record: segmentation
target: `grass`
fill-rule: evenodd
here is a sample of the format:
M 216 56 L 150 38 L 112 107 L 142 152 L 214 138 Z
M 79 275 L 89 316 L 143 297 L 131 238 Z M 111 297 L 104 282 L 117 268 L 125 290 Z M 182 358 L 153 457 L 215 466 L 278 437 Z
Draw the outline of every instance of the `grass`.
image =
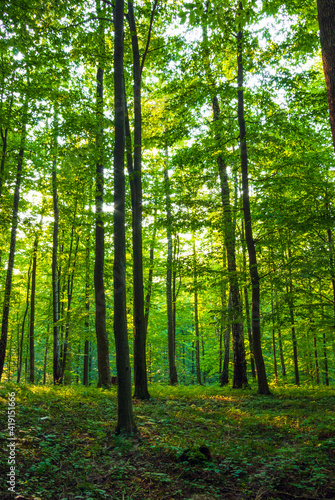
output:
M 126 438 L 114 435 L 117 410 L 115 387 L 111 391 L 77 386 L 59 388 L 38 386 L 3 384 L 0 389 L 0 406 L 3 416 L 0 436 L 3 442 L 0 466 L 2 480 L 0 485 L 1 499 L 14 498 L 7 490 L 6 475 L 9 470 L 7 440 L 7 394 L 16 391 L 16 499 L 66 500 L 81 499 L 159 500 L 182 499 L 206 500 L 261 499 L 335 499 L 335 390 L 327 388 L 274 388 L 272 397 L 258 396 L 253 390 L 243 391 L 214 387 L 172 387 L 157 385 L 150 385 L 151 400 L 147 402 L 134 400 L 134 410 L 141 437 Z M 211 461 L 198 451 L 201 445 L 210 449 Z

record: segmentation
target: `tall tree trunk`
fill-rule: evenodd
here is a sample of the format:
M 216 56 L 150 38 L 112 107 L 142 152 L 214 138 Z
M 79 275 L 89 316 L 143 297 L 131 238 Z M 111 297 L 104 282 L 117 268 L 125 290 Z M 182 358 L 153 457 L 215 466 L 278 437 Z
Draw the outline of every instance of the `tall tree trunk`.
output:
M 64 376 L 66 370 L 67 373 L 64 379 L 64 384 L 71 385 L 71 349 L 69 349 L 70 342 L 69 341 L 70 322 L 71 312 L 71 308 L 73 293 L 74 276 L 75 274 L 77 258 L 79 243 L 79 234 L 77 234 L 77 238 L 76 245 L 74 253 L 73 262 L 71 257 L 72 251 L 73 238 L 74 226 L 75 222 L 73 222 L 71 238 L 71 242 L 69 254 L 68 268 L 67 285 L 67 300 L 66 323 L 64 345 L 64 351 L 62 367 L 62 379 Z
M 288 274 L 289 274 L 288 278 L 289 280 L 286 291 L 287 291 L 288 303 L 290 317 L 291 327 L 291 333 L 293 352 L 293 357 L 295 377 L 295 383 L 298 387 L 300 384 L 299 370 L 298 363 L 298 359 L 297 340 L 295 327 L 294 306 L 294 297 L 293 288 L 292 273 L 291 264 L 292 260 L 291 245 L 289 238 L 288 247 Z
M 291 333 L 293 352 L 294 371 L 295 375 L 295 383 L 298 387 L 300 384 L 299 370 L 298 363 L 298 359 L 297 340 L 295 326 L 294 310 L 293 293 L 293 285 L 291 280 L 287 288 L 288 302 L 289 311 L 291 326 Z
M 31 298 L 30 305 L 30 322 L 29 345 L 29 354 L 30 352 L 29 361 L 29 380 L 33 385 L 35 381 L 34 377 L 35 359 L 35 344 L 34 340 L 35 318 L 35 301 L 36 279 L 37 258 L 38 240 L 37 234 L 34 241 L 33 252 L 33 256 L 32 279 Z
M 24 332 L 26 319 L 28 313 L 29 307 L 29 294 L 30 290 L 31 268 L 31 260 L 30 262 L 28 272 L 27 284 L 26 305 L 23 318 L 21 332 L 21 336 L 19 350 L 19 360 L 17 378 L 17 383 L 21 382 L 20 381 L 22 369 L 23 351 Z
M 128 1 L 128 12 L 127 17 L 132 35 L 133 69 L 134 87 L 133 85 L 134 101 L 134 165 L 132 175 L 133 190 L 131 190 L 132 198 L 132 204 L 133 256 L 134 313 L 134 383 L 135 385 L 134 396 L 139 399 L 150 399 L 147 383 L 146 352 L 146 333 L 144 313 L 143 263 L 142 236 L 142 183 L 141 162 L 142 158 L 141 147 L 142 118 L 141 111 L 141 67 L 137 33 L 133 5 L 132 1 Z
M 7 152 L 8 140 L 8 133 L 9 127 L 3 128 L 1 125 L 0 130 L 2 142 L 2 150 L 1 154 L 0 171 L 0 199 L 2 195 L 3 186 L 4 182 L 5 166 Z M 9 121 L 11 115 L 13 100 L 13 93 L 11 96 L 9 110 Z M 1 110 L 1 115 L 2 113 L 2 108 Z M 1 83 L 4 84 L 4 82 Z
M 44 355 L 43 374 L 43 385 L 46 385 L 46 381 L 47 363 L 48 348 L 49 336 L 49 325 L 48 323 L 47 329 L 47 333 L 45 349 Z
M 115 121 L 114 170 L 114 264 L 113 268 L 114 286 L 114 328 L 116 351 L 116 358 L 118 382 L 118 420 L 116 428 L 117 433 L 123 432 L 128 434 L 137 432 L 133 416 L 131 386 L 131 373 L 127 327 L 126 279 L 125 202 L 124 156 L 125 150 L 125 108 L 123 75 L 124 71 L 123 63 L 124 47 L 123 21 L 124 17 L 124 0 L 115 0 L 114 21 L 115 36 L 114 51 L 114 87 Z
M 243 35 L 241 25 L 237 35 L 237 53 L 238 75 L 238 118 L 240 134 L 240 149 L 242 177 L 243 206 L 245 227 L 245 235 L 249 258 L 249 265 L 252 288 L 252 325 L 253 347 L 255 361 L 257 373 L 258 389 L 259 394 L 269 395 L 270 391 L 268 385 L 261 345 L 260 316 L 260 283 L 257 266 L 256 250 L 253 238 L 250 206 L 248 178 L 248 160 L 244 111 L 243 80 L 243 61 L 242 57 L 243 53 Z M 241 1 L 239 5 L 240 14 L 243 8 Z
M 12 346 L 14 333 L 14 329 L 10 337 L 9 346 L 8 363 L 7 380 L 8 381 L 12 380 L 11 379 L 11 369 L 12 351 Z
M 180 288 L 181 284 L 181 278 L 179 274 L 179 280 L 178 289 L 176 284 L 177 276 L 177 266 L 179 269 L 179 236 L 180 235 L 176 234 L 174 240 L 173 261 L 172 268 L 173 266 L 172 279 L 172 331 L 174 347 L 174 352 L 176 357 L 176 303 Z
M 327 347 L 327 343 L 325 330 L 324 323 L 324 309 L 322 301 L 322 296 L 321 292 L 322 288 L 321 283 L 321 278 L 320 281 L 320 286 L 319 284 L 320 290 L 320 295 L 321 311 L 322 327 L 323 335 L 322 333 L 323 345 L 323 351 L 324 367 L 325 385 L 329 387 L 329 379 L 328 364 Z
M 230 202 L 230 198 L 227 168 L 222 156 L 218 155 L 217 161 L 220 179 L 224 224 L 224 237 L 227 256 L 228 270 L 231 299 L 231 320 L 233 341 L 234 363 L 233 388 L 243 388 L 248 386 L 244 343 L 243 330 L 243 320 L 241 299 L 239 289 L 235 251 L 235 230 Z M 219 101 L 216 95 L 212 101 L 213 119 L 215 123 L 219 119 L 220 115 Z M 219 148 L 220 146 L 221 136 L 217 129 L 216 134 L 216 138 Z
M 276 352 L 275 331 L 275 317 L 273 299 L 273 286 L 271 282 L 271 305 L 272 325 L 272 340 L 273 356 L 274 366 L 275 382 L 277 385 L 278 381 L 278 376 L 277 361 Z
M 97 72 L 96 116 L 97 120 L 96 143 L 97 154 L 96 173 L 96 187 L 95 206 L 96 214 L 95 237 L 95 259 L 94 276 L 95 298 L 95 326 L 97 342 L 98 378 L 98 387 L 111 387 L 111 377 L 109 361 L 109 347 L 108 336 L 106 328 L 106 306 L 104 276 L 104 255 L 105 251 L 104 242 L 104 228 L 103 205 L 104 183 L 104 151 L 103 126 L 104 114 L 103 91 L 104 65 L 105 39 L 103 22 L 99 20 L 99 31 L 98 31 L 100 51 Z M 100 14 L 100 0 L 97 0 L 97 10 L 99 16 Z M 119 311 L 116 307 L 113 311 Z
M 330 272 L 332 285 L 333 299 L 333 304 L 334 324 L 333 328 L 335 329 L 335 276 L 334 263 L 334 259 L 333 255 L 334 253 L 331 228 L 330 230 L 329 228 L 327 231 L 328 240 L 329 252 Z M 328 210 L 328 205 L 327 208 Z
M 256 378 L 255 362 L 254 359 L 253 346 L 252 331 L 250 319 L 250 311 L 249 302 L 248 289 L 246 281 L 247 272 L 246 255 L 245 242 L 243 224 L 242 220 L 242 242 L 243 264 L 243 271 L 245 282 L 244 289 L 245 312 L 247 323 L 247 328 L 249 345 L 250 353 L 250 360 L 251 366 L 252 378 Z
M 175 343 L 173 331 L 173 318 L 172 295 L 172 284 L 173 248 L 171 230 L 171 210 L 170 187 L 170 182 L 168 174 L 168 168 L 167 161 L 168 155 L 166 151 L 166 161 L 164 171 L 164 177 L 167 220 L 167 239 L 168 243 L 167 254 L 167 264 L 166 287 L 167 309 L 168 333 L 168 348 L 169 370 L 169 375 L 170 385 L 174 385 L 178 383 L 178 379 L 175 361 Z
M 53 241 L 52 262 L 52 284 L 53 306 L 53 376 L 54 384 L 61 384 L 62 380 L 61 374 L 60 341 L 59 337 L 60 331 L 59 323 L 60 315 L 60 295 L 58 269 L 58 245 L 59 223 L 59 212 L 57 186 L 57 174 L 56 159 L 53 160 L 52 177 L 53 205 L 54 211 Z
M 322 52 L 323 66 L 326 84 L 330 117 L 330 123 L 334 149 L 335 151 L 335 0 L 317 0 L 318 17 L 320 32 L 320 39 Z
M 89 349 L 89 316 L 90 304 L 89 300 L 90 292 L 90 265 L 89 267 L 90 261 L 90 237 L 89 234 L 87 238 L 86 255 L 86 265 L 85 288 L 85 307 L 86 311 L 85 322 L 85 333 L 84 356 L 83 379 L 83 385 L 88 386 L 89 384 L 89 358 L 90 354 Z
M 202 383 L 201 379 L 200 356 L 200 345 L 199 328 L 198 305 L 198 292 L 197 271 L 196 254 L 195 243 L 195 239 L 193 235 L 193 267 L 194 279 L 193 283 L 194 287 L 194 310 L 195 332 L 195 350 L 196 372 L 196 376 L 197 384 L 201 385 Z
M 154 254 L 156 235 L 157 228 L 156 225 L 156 218 L 157 210 L 155 206 L 154 221 L 154 225 L 152 237 L 150 245 L 149 258 L 149 266 L 148 281 L 147 292 L 145 298 L 145 323 L 146 333 L 148 330 L 148 325 L 150 308 L 152 289 L 153 278 L 154 260 Z
M 230 340 L 231 318 L 231 312 L 232 305 L 231 292 L 229 292 L 228 304 L 227 311 L 227 320 L 226 327 L 224 335 L 224 354 L 223 367 L 222 371 L 220 375 L 220 382 L 221 388 L 229 383 L 229 350 Z
M 0 343 L 0 381 L 2 376 L 4 366 L 6 351 L 10 303 L 12 284 L 12 277 L 14 265 L 17 229 L 18 223 L 18 215 L 23 162 L 25 148 L 26 128 L 26 120 L 27 104 L 25 104 L 23 110 L 23 124 L 21 136 L 21 141 L 18 159 L 16 179 L 13 204 L 12 221 L 10 246 L 7 270 L 3 307 L 2 323 Z

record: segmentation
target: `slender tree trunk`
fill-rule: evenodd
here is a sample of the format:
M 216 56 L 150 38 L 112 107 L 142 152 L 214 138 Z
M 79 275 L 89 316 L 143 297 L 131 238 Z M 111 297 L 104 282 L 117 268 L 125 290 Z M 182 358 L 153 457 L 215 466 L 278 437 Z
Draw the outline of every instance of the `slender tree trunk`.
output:
M 249 258 L 249 265 L 252 288 L 252 325 L 253 347 L 255 361 L 257 373 L 258 389 L 259 394 L 269 395 L 270 391 L 268 385 L 261 345 L 260 316 L 260 283 L 257 265 L 256 251 L 252 231 L 252 226 L 249 195 L 248 174 L 248 160 L 244 111 L 243 80 L 243 65 L 242 61 L 243 47 L 243 35 L 241 25 L 237 35 L 237 43 L 238 53 L 237 57 L 238 69 L 238 116 L 240 135 L 240 146 L 242 179 L 243 205 L 245 228 L 245 235 Z M 239 11 L 242 12 L 242 1 L 239 4 Z
M 248 386 L 244 343 L 243 330 L 243 322 L 242 307 L 237 274 L 235 250 L 235 229 L 232 217 L 227 170 L 226 164 L 220 154 L 217 159 L 221 188 L 221 193 L 224 221 L 224 237 L 227 256 L 228 270 L 231 299 L 231 319 L 233 342 L 234 364 L 233 388 L 243 388 Z M 213 116 L 214 122 L 218 120 L 220 116 L 220 112 L 219 103 L 216 95 L 212 101 Z M 219 148 L 221 136 L 217 130 L 216 137 Z
M 287 290 L 289 312 L 290 316 L 291 328 L 291 334 L 293 350 L 293 355 L 295 378 L 295 383 L 298 387 L 300 384 L 299 370 L 298 363 L 298 359 L 297 340 L 295 327 L 294 306 L 294 298 L 292 276 L 292 271 L 291 267 L 292 257 L 290 240 L 289 239 L 288 248 L 288 260 L 289 282 L 287 286 Z
M 335 328 L 335 276 L 334 263 L 333 252 L 334 254 L 333 247 L 332 234 L 331 229 L 328 229 L 327 232 L 329 249 L 329 253 L 330 271 L 332 285 L 333 297 L 333 304 L 334 324 L 334 330 Z
M 8 127 L 4 128 L 1 125 L 0 130 L 2 142 L 2 150 L 1 154 L 0 171 L 0 199 L 2 195 L 4 181 L 5 171 L 5 165 L 7 152 L 8 142 Z M 9 120 L 10 118 L 12 109 L 13 101 L 13 93 L 11 96 L 9 110 Z M 4 84 L 4 82 L 1 83 Z
M 290 317 L 291 327 L 291 333 L 293 352 L 294 371 L 295 375 L 295 383 L 298 387 L 300 384 L 299 370 L 298 363 L 298 357 L 297 342 L 295 326 L 294 310 L 293 295 L 293 286 L 291 280 L 287 288 L 288 300 L 288 304 Z
M 19 350 L 19 360 L 17 378 L 17 383 L 21 382 L 20 381 L 22 369 L 23 351 L 24 332 L 26 319 L 28 313 L 29 307 L 29 294 L 30 290 L 31 268 L 31 260 L 30 262 L 28 272 L 27 286 L 26 303 L 26 307 L 24 313 L 22 324 L 21 332 L 21 336 Z
M 220 153 L 217 158 L 218 169 L 220 178 L 224 225 L 224 239 L 226 248 L 232 309 L 232 316 L 231 320 L 232 326 L 234 361 L 234 367 L 233 388 L 243 388 L 248 386 L 243 333 L 243 320 L 241 300 L 236 269 L 235 248 L 235 224 L 233 219 L 230 201 L 230 193 L 227 172 L 227 168 L 222 155 Z M 218 148 L 222 149 L 221 140 L 221 135 L 219 126 L 220 110 L 218 98 L 215 94 L 212 100 L 212 107 L 215 136 Z M 203 37 L 208 58 L 209 58 L 207 31 L 206 25 L 203 29 Z M 225 384 L 228 379 L 228 371 L 220 376 L 221 385 Z M 215 88 L 215 81 L 213 81 L 209 64 L 208 63 L 205 69 Z M 207 14 L 208 3 L 205 10 Z
M 49 325 L 48 323 L 47 330 L 47 335 L 45 349 L 44 357 L 43 374 L 43 385 L 47 384 L 46 383 L 46 379 L 47 363 L 48 348 L 49 336 Z
M 318 17 L 320 32 L 320 39 L 322 52 L 323 66 L 326 84 L 330 117 L 330 121 L 334 150 L 335 148 L 335 70 L 334 72 L 335 64 L 335 0 L 317 0 Z
M 131 371 L 129 355 L 129 348 L 127 330 L 126 276 L 125 231 L 125 189 L 124 166 L 125 140 L 125 108 L 123 75 L 124 71 L 123 63 L 124 47 L 123 21 L 124 17 L 124 0 L 115 0 L 114 21 L 115 36 L 114 51 L 114 86 L 115 120 L 114 170 L 114 265 L 113 269 L 114 283 L 114 328 L 116 351 L 116 358 L 118 382 L 118 420 L 116 428 L 117 433 L 123 432 L 129 434 L 137 432 L 133 416 L 131 386 Z
M 61 384 L 62 380 L 61 373 L 60 344 L 59 334 L 60 334 L 59 322 L 60 316 L 60 294 L 58 274 L 58 245 L 59 223 L 59 212 L 57 186 L 57 178 L 56 159 L 53 160 L 52 177 L 53 203 L 54 213 L 53 241 L 52 264 L 52 281 L 53 303 L 53 376 L 54 384 Z
M 325 385 L 329 387 L 329 378 L 328 365 L 327 346 L 326 335 L 324 326 L 322 327 L 323 335 L 322 334 L 323 342 L 323 351 L 324 367 Z M 320 281 L 320 295 L 321 311 L 322 325 L 324 325 L 324 308 L 322 303 L 322 299 L 321 288 L 322 290 L 321 283 L 321 279 Z
M 227 311 L 227 322 L 224 337 L 224 356 L 223 367 L 222 371 L 220 375 L 220 382 L 221 388 L 229 383 L 229 352 L 230 340 L 231 318 L 231 309 L 232 305 L 231 292 L 229 292 L 228 304 Z
M 71 312 L 71 307 L 73 294 L 73 290 L 74 278 L 76 268 L 77 258 L 79 243 L 79 234 L 77 234 L 77 238 L 76 245 L 74 253 L 73 262 L 71 259 L 73 238 L 74 224 L 73 222 L 71 238 L 71 242 L 69 256 L 68 266 L 67 289 L 67 300 L 66 323 L 65 333 L 64 348 L 64 352 L 62 368 L 62 379 L 64 376 L 66 370 L 67 372 L 63 382 L 67 385 L 71 385 L 71 349 L 69 349 L 70 344 L 69 339 L 70 324 Z
M 29 361 L 29 380 L 33 385 L 35 381 L 34 377 L 35 357 L 34 328 L 35 330 L 35 301 L 36 279 L 37 258 L 38 240 L 37 234 L 34 241 L 33 254 L 32 281 L 31 295 L 30 308 L 30 324 L 29 345 L 30 349 L 29 350 L 30 354 Z
M 141 107 L 141 67 L 137 33 L 133 5 L 132 1 L 128 1 L 128 12 L 127 16 L 132 36 L 133 68 L 134 88 L 133 86 L 134 98 L 134 166 L 132 174 L 133 189 L 131 191 L 132 195 L 132 205 L 133 219 L 132 223 L 133 237 L 133 274 L 134 296 L 134 381 L 135 385 L 134 396 L 139 399 L 150 399 L 147 384 L 146 351 L 146 333 L 144 311 L 143 265 L 142 234 L 142 183 L 141 162 L 142 158 L 141 145 L 142 120 Z
M 196 254 L 195 243 L 195 239 L 193 235 L 193 262 L 194 284 L 194 309 L 195 331 L 195 350 L 196 372 L 196 376 L 197 384 L 201 385 L 202 383 L 201 379 L 200 356 L 200 347 L 199 328 L 198 305 L 198 292 L 197 271 Z
M 283 351 L 283 345 L 282 341 L 281 332 L 280 328 L 278 328 L 278 334 L 279 352 L 281 365 L 282 375 L 285 380 L 286 376 L 286 372 L 284 356 Z
M 171 230 L 171 210 L 170 187 L 167 164 L 167 159 L 164 171 L 164 175 L 166 198 L 167 228 L 168 251 L 167 252 L 167 269 L 166 286 L 167 308 L 168 332 L 168 347 L 169 369 L 169 375 L 170 385 L 174 385 L 178 383 L 177 372 L 175 362 L 175 344 L 173 330 L 173 318 L 172 295 L 172 284 L 173 248 Z
M 6 158 L 7 146 L 7 142 L 8 128 L 4 129 L 2 128 L 4 127 L 0 127 L 1 136 L 2 140 L 2 151 L 0 167 L 0 198 L 2 195 L 2 190 L 4 179 L 5 162 Z
M 27 103 L 23 110 L 23 126 L 21 136 L 21 142 L 18 159 L 16 179 L 13 204 L 12 221 L 10 246 L 4 295 L 1 335 L 0 342 L 0 381 L 2 376 L 4 366 L 6 351 L 10 303 L 12 284 L 12 277 L 14 265 L 17 229 L 18 223 L 18 215 L 23 162 L 25 148 L 26 128 L 25 124 L 26 118 Z
M 317 347 L 317 341 L 315 331 L 313 333 L 314 355 L 314 361 L 316 378 L 316 382 L 319 386 L 320 383 L 319 368 L 318 354 Z
M 277 385 L 278 381 L 278 376 L 277 361 L 276 352 L 275 331 L 275 318 L 273 300 L 273 286 L 271 282 L 271 304 L 272 324 L 272 340 L 273 356 L 274 366 L 275 382 Z
M 248 287 L 245 281 L 244 288 L 245 314 L 246 316 L 248 337 L 250 353 L 250 360 L 251 366 L 252 378 L 256 379 L 256 372 L 254 359 L 253 346 L 252 331 L 250 319 L 250 309 L 249 304 Z M 243 264 L 243 273 L 245 277 L 244 279 L 246 280 L 247 271 L 245 243 L 243 224 L 242 220 L 242 242 Z
M 151 298 L 152 290 L 153 277 L 154 261 L 154 254 L 156 235 L 156 215 L 157 211 L 155 207 L 154 220 L 154 225 L 152 239 L 150 245 L 149 258 L 150 264 L 149 262 L 148 284 L 147 291 L 145 299 L 145 323 L 146 333 L 148 330 L 148 326 L 150 307 Z
M 108 336 L 106 328 L 106 306 L 104 276 L 104 256 L 105 252 L 104 241 L 104 227 L 103 206 L 104 184 L 104 141 L 103 136 L 104 132 L 103 128 L 104 112 L 103 92 L 105 40 L 103 21 L 99 21 L 99 31 L 98 31 L 100 51 L 97 72 L 96 116 L 97 120 L 96 143 L 97 154 L 96 173 L 96 185 L 95 206 L 96 214 L 95 237 L 95 263 L 94 272 L 95 304 L 96 308 L 95 315 L 95 325 L 97 341 L 98 379 L 98 387 L 111 387 L 111 377 L 109 361 L 109 345 Z M 100 1 L 97 0 L 97 10 L 99 16 L 100 14 Z M 115 315 L 119 309 L 115 309 Z
M 90 305 L 89 301 L 90 291 L 90 265 L 89 267 L 90 259 L 90 238 L 88 235 L 87 239 L 86 254 L 86 270 L 85 293 L 85 306 L 86 310 L 85 323 L 85 333 L 84 356 L 83 379 L 83 385 L 88 386 L 89 384 L 89 355 L 90 357 L 89 348 L 89 313 Z
M 7 380 L 8 381 L 12 380 L 11 379 L 11 368 L 12 350 L 12 345 L 14 333 L 14 329 L 10 337 L 9 347 L 8 362 Z

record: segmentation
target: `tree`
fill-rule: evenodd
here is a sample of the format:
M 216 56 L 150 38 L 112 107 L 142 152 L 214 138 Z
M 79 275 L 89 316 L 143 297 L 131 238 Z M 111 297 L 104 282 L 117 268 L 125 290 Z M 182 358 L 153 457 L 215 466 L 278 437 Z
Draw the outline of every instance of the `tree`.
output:
M 124 44 L 123 28 L 124 10 L 124 0 L 116 0 L 114 22 L 115 33 L 114 52 L 114 88 L 115 110 L 115 135 L 114 158 L 114 264 L 113 268 L 114 284 L 114 328 L 118 383 L 118 420 L 115 432 L 133 433 L 137 432 L 132 410 L 131 379 L 131 372 L 127 331 L 126 277 L 125 234 L 125 189 L 124 166 L 125 140 L 125 111 L 123 66 Z
M 12 280 L 14 264 L 17 232 L 20 195 L 20 191 L 22 176 L 23 162 L 25 150 L 28 100 L 26 96 L 26 101 L 22 108 L 22 127 L 21 132 L 20 147 L 18 155 L 16 178 L 12 214 L 11 237 L 7 271 L 3 306 L 2 323 L 0 343 L 0 380 L 2 375 L 3 371 L 6 352 L 10 304 L 12 285 Z
M 334 149 L 335 151 L 335 0 L 317 0 L 318 17 L 320 32 L 320 38 L 322 53 L 323 67 L 327 89 L 330 123 Z
M 260 283 L 257 265 L 256 251 L 252 231 L 252 225 L 249 196 L 248 165 L 248 160 L 246 130 L 244 112 L 243 85 L 243 34 L 241 24 L 237 35 L 237 45 L 238 85 L 238 116 L 240 135 L 240 145 L 241 163 L 242 179 L 243 207 L 245 226 L 245 236 L 249 258 L 249 265 L 252 288 L 252 325 L 253 349 L 257 373 L 258 387 L 259 394 L 270 394 L 266 374 L 261 345 L 260 318 Z M 239 4 L 239 11 L 242 12 L 242 1 Z

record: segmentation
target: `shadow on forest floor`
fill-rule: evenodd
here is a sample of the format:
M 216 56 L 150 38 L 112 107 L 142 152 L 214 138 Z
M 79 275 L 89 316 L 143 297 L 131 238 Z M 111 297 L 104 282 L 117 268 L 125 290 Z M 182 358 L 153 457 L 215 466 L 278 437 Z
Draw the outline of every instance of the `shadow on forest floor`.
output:
M 66 387 L 55 387 L 3 384 L 0 391 L 2 429 L 0 436 L 2 441 L 0 466 L 2 481 L 0 489 L 2 499 L 70 500 L 75 499 L 155 500 L 190 499 L 194 500 L 273 499 L 335 499 L 335 391 L 331 389 L 275 388 L 271 397 L 259 396 L 250 391 L 243 391 L 214 387 L 172 387 L 157 385 L 150 385 L 151 400 L 145 402 L 134 400 L 134 411 L 140 434 L 139 438 L 115 437 L 114 432 L 116 421 L 116 388 L 109 391 L 78 386 Z M 10 392 L 16 392 L 16 496 L 7 491 L 6 475 L 9 471 L 8 459 L 7 400 Z

